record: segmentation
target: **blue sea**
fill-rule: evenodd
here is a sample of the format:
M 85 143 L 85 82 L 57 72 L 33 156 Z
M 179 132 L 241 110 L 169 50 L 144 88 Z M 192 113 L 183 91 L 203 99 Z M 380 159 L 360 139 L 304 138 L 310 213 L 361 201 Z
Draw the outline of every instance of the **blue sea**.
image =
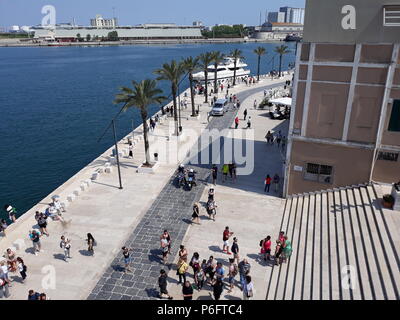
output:
M 237 48 L 243 51 L 247 64 L 254 75 L 257 71 L 257 57 L 252 50 L 261 45 L 267 48 L 267 55 L 262 57 L 261 72 L 265 73 L 278 68 L 279 59 L 273 51 L 278 44 L 244 43 L 246 44 L 202 44 L 90 47 L 0 48 L 0 209 L 2 218 L 7 216 L 3 209 L 5 204 L 12 204 L 21 215 L 110 147 L 113 143 L 111 130 L 100 143 L 96 142 L 120 107 L 111 103 L 120 86 L 129 86 L 131 80 L 139 81 L 146 78 L 155 78 L 152 72 L 170 60 L 199 55 L 204 52 L 218 50 L 227 54 Z M 140 116 L 137 110 L 130 110 L 120 116 L 117 122 L 117 136 L 119 140 L 131 131 L 133 118 L 135 127 L 140 124 Z M 283 69 L 295 61 L 294 43 L 290 43 L 291 53 L 283 58 Z M 159 87 L 164 90 L 164 95 L 169 96 L 170 92 L 168 82 L 160 82 Z M 183 81 L 181 90 L 188 88 L 188 82 Z M 153 106 L 150 111 L 154 113 L 159 110 L 159 106 Z

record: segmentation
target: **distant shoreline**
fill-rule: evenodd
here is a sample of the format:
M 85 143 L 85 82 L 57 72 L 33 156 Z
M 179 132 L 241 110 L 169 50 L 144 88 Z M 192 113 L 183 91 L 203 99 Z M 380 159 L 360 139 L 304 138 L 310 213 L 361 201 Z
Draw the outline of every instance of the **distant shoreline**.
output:
M 111 46 L 134 45 L 159 44 L 163 45 L 178 44 L 206 44 L 241 43 L 278 43 L 283 41 L 276 41 L 252 39 L 234 38 L 220 38 L 216 39 L 170 39 L 138 40 L 116 41 L 80 42 L 73 42 L 37 43 L 29 42 L 25 39 L 0 39 L 0 47 L 82 47 L 80 46 L 88 47 L 86 46 L 94 47 Z

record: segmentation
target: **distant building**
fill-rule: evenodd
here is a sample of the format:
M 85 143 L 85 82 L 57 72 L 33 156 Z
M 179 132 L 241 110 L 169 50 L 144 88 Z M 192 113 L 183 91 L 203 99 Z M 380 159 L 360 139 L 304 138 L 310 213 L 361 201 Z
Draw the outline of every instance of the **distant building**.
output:
M 284 21 L 281 22 L 291 23 L 304 24 L 304 20 L 305 10 L 304 8 L 303 8 L 281 7 L 279 11 L 285 15 Z
M 96 17 L 95 19 L 91 19 L 90 22 L 92 27 L 103 28 L 115 28 L 117 25 L 117 19 L 115 18 L 109 19 L 105 19 L 100 15 L 96 15 Z
M 20 32 L 20 27 L 15 25 L 13 26 L 11 26 L 9 30 L 9 32 L 14 33 Z
M 285 19 L 285 13 L 283 12 L 269 12 L 268 15 L 268 19 L 267 17 L 268 22 L 273 23 L 282 23 L 286 22 Z
M 285 39 L 287 35 L 295 35 L 302 36 L 303 32 L 303 25 L 299 24 L 289 23 L 274 23 L 268 22 L 264 23 L 259 31 L 254 33 L 254 38 L 261 40 L 281 40 Z
M 204 26 L 203 25 L 203 22 L 201 21 L 194 21 L 193 24 L 193 26 L 200 27 Z

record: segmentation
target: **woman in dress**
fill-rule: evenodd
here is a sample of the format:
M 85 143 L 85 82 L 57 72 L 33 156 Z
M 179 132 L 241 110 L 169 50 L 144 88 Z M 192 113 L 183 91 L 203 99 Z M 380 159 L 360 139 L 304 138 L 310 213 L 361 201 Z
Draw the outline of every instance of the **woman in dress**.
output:
M 192 222 L 193 222 L 197 221 L 195 222 L 200 225 L 201 224 L 199 218 L 199 205 L 196 201 L 196 203 L 194 203 L 193 207 Z
M 92 254 L 93 256 L 94 254 L 94 250 L 93 248 L 95 244 L 95 240 L 91 233 L 88 233 L 87 236 L 88 252 Z
M 286 235 L 284 238 L 285 240 L 283 250 L 284 260 L 286 263 L 288 258 L 289 259 L 292 253 L 292 248 L 291 241 L 287 239 L 289 238 Z

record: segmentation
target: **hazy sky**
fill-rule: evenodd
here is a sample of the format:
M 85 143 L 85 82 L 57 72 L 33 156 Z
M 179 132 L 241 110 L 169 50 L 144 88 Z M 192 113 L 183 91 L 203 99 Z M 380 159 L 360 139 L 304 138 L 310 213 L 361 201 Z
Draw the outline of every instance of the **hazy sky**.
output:
M 89 19 L 100 13 L 106 18 L 113 16 L 113 6 L 120 25 L 134 25 L 142 23 L 154 22 L 158 23 L 167 22 L 173 22 L 179 24 L 190 24 L 194 21 L 200 20 L 206 25 L 243 23 L 249 25 L 257 25 L 259 22 L 260 10 L 264 21 L 265 11 L 278 11 L 280 6 L 304 7 L 306 0 L 251 0 L 245 1 L 231 0 L 142 0 L 22 0 L 0 0 L 0 26 L 7 27 L 14 25 L 35 25 L 40 24 L 43 16 L 41 10 L 44 5 L 54 5 L 57 14 L 56 23 L 71 22 L 73 17 L 78 25 L 90 25 Z

